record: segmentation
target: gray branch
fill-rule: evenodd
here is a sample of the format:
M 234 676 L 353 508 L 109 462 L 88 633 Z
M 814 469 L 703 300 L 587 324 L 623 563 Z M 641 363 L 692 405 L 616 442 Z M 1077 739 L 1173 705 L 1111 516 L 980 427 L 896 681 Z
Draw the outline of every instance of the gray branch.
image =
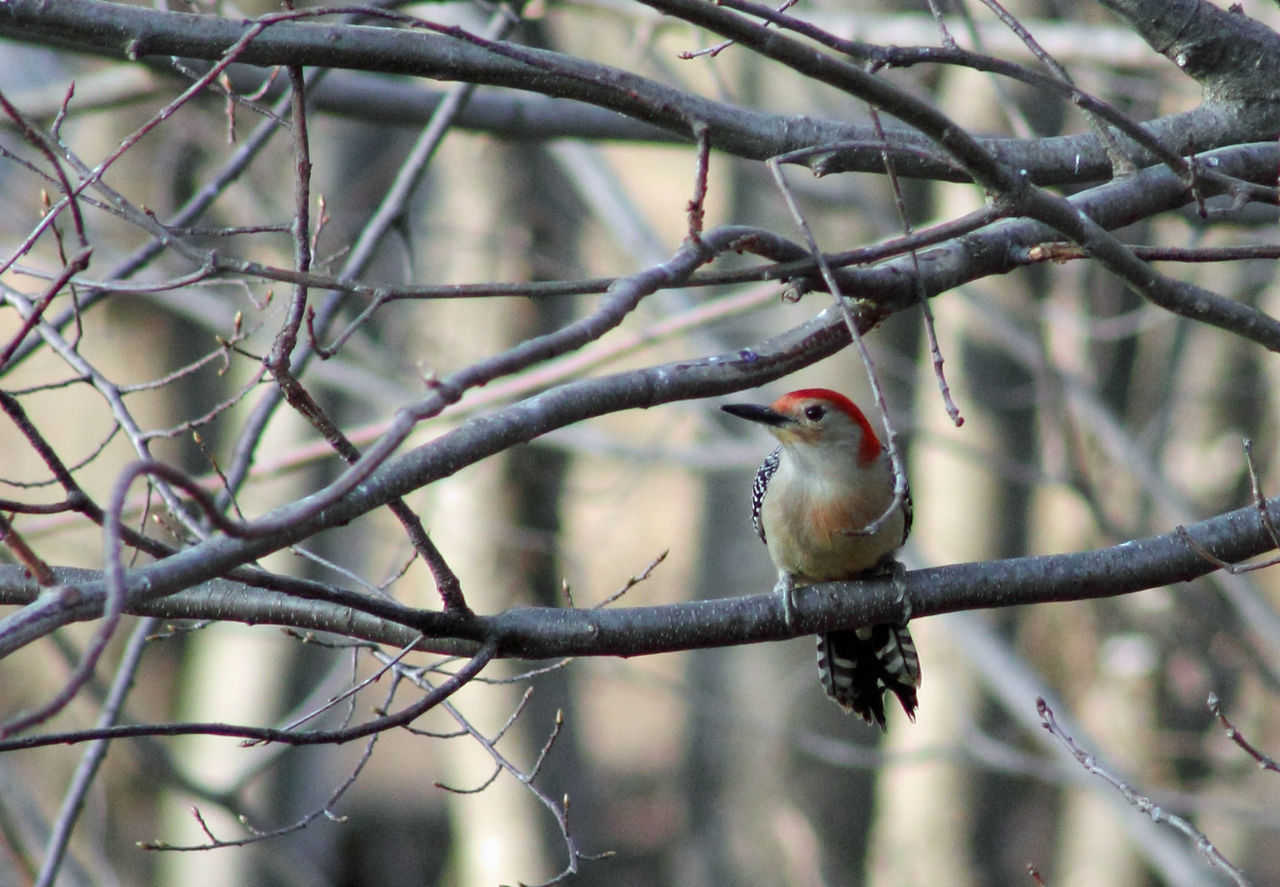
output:
M 519 47 L 519 54 L 538 63 L 527 64 L 456 38 L 397 28 L 287 20 L 271 24 L 238 53 L 237 62 L 251 66 L 305 65 L 463 81 L 518 90 L 517 94 L 480 94 L 461 124 L 520 139 L 578 135 L 598 138 L 690 141 L 690 121 L 705 122 L 714 148 L 732 155 L 759 160 L 820 145 L 851 145 L 808 160 L 826 171 L 883 172 L 884 162 L 878 135 L 870 125 L 762 112 L 713 101 L 619 69 L 555 52 Z M 88 0 L 12 0 L 0 7 L 0 37 L 86 52 L 107 57 L 164 64 L 170 58 L 219 61 L 251 27 L 251 22 Z M 1280 119 L 1275 103 L 1211 103 L 1189 112 L 1148 122 L 1143 127 L 1162 144 L 1181 154 L 1272 138 Z M 979 144 L 1037 184 L 1083 183 L 1111 178 L 1111 161 L 1093 133 L 1042 139 L 979 139 Z M 430 114 L 436 99 L 428 90 L 380 81 L 376 89 L 355 78 L 320 89 L 320 101 L 336 112 L 412 125 Z M 898 175 L 956 181 L 966 177 L 937 155 L 931 141 L 915 130 L 892 126 L 885 131 Z M 1152 153 L 1120 137 L 1135 165 L 1156 163 Z M 233 66 L 237 82 L 248 90 L 254 75 Z M 1212 95 L 1234 99 L 1226 89 Z
M 770 593 L 668 605 L 600 609 L 516 608 L 493 615 L 457 618 L 452 631 L 441 624 L 442 613 L 423 611 L 423 622 L 437 627 L 418 644 L 423 649 L 472 656 L 486 640 L 497 642 L 498 656 L 537 659 L 571 656 L 632 656 L 781 640 L 826 631 L 901 619 L 905 610 L 916 618 L 958 611 L 1111 597 L 1195 579 L 1219 569 L 1203 552 L 1228 563 L 1239 563 L 1274 549 L 1274 541 L 1255 504 L 1165 534 L 1092 551 L 950 565 L 906 572 L 902 592 L 888 579 L 827 583 L 797 589 L 794 625 L 785 623 L 780 596 Z M 225 580 L 215 580 L 164 598 L 135 597 L 128 612 L 161 619 L 226 620 L 331 632 L 395 647 L 414 643 L 424 626 L 387 621 L 355 610 L 245 586 Z M 57 606 L 65 621 L 94 619 L 101 614 L 107 588 L 99 570 L 57 569 L 60 587 L 42 592 L 46 601 Z M 42 593 L 19 566 L 0 565 L 0 604 L 36 604 Z M 1266 502 L 1272 520 L 1280 520 L 1280 497 Z

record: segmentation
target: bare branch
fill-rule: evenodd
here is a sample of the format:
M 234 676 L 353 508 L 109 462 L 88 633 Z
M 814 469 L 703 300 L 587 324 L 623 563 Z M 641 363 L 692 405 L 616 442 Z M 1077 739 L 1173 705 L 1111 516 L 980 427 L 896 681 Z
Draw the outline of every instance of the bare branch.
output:
M 1261 769 L 1280 772 L 1280 763 L 1256 749 L 1226 717 L 1221 708 L 1220 701 L 1215 693 L 1210 693 L 1207 699 L 1207 707 L 1225 731 L 1228 738 L 1255 760 Z
M 1078 748 L 1073 741 L 1057 724 L 1052 711 L 1043 699 L 1037 699 L 1037 710 L 1042 719 L 1043 726 L 1063 744 L 1088 772 L 1103 779 L 1117 789 L 1129 803 L 1158 823 L 1165 822 L 1188 837 L 1212 865 L 1222 868 L 1239 887 L 1249 887 L 1250 882 L 1241 870 L 1227 860 L 1205 835 L 1187 820 L 1160 807 L 1123 780 L 1098 765 L 1092 755 Z

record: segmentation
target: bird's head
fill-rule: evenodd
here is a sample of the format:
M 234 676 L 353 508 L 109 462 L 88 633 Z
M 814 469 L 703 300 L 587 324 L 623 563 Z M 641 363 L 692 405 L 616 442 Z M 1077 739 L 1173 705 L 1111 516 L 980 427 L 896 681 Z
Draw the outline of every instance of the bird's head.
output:
M 854 450 L 859 464 L 867 464 L 877 459 L 883 450 L 882 444 L 862 411 L 847 397 L 829 389 L 809 388 L 788 392 L 768 406 L 753 404 L 730 404 L 720 407 L 729 414 L 765 425 L 784 447 L 848 448 Z

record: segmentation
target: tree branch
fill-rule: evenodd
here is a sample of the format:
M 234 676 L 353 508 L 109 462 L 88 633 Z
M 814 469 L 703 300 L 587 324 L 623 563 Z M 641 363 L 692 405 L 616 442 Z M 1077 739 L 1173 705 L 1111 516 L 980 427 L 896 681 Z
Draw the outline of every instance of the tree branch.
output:
M 1262 100 L 1274 104 L 1280 79 L 1280 36 L 1268 27 L 1247 17 L 1238 7 L 1225 11 L 1204 0 L 1100 0 L 1101 4 L 1126 21 L 1152 48 L 1172 61 L 1178 68 L 1201 84 L 1210 100 L 1233 101 Z
M 819 145 L 858 142 L 858 147 L 836 148 L 820 161 L 823 171 L 883 171 L 882 150 L 890 152 L 899 175 L 953 181 L 964 180 L 953 167 L 918 153 L 933 143 L 919 133 L 901 128 L 885 129 L 891 145 L 881 146 L 873 127 L 801 115 L 771 114 L 712 101 L 612 67 L 545 50 L 520 48 L 520 53 L 543 64 L 533 67 L 457 39 L 394 28 L 276 19 L 236 55 L 239 63 L 265 67 L 300 64 L 473 82 L 570 99 L 622 114 L 641 124 L 655 126 L 679 141 L 691 141 L 689 120 L 706 122 L 714 149 L 757 160 Z M 10 0 L 0 18 L 0 36 L 136 61 L 152 58 L 221 59 L 250 26 L 249 22 L 88 0 Z M 977 142 L 1038 184 L 1099 181 L 1111 177 L 1111 164 L 1096 134 L 1039 139 L 981 139 Z M 1210 150 L 1230 143 L 1271 138 L 1280 115 L 1272 102 L 1243 105 L 1213 105 L 1143 124 L 1154 138 L 1178 153 Z M 623 121 L 619 130 L 605 136 L 608 120 L 565 103 L 490 95 L 476 103 L 477 118 L 462 123 L 517 137 L 546 137 L 591 131 L 610 138 L 641 138 L 634 122 Z M 346 111 L 406 125 L 431 113 L 435 101 L 420 89 L 379 82 L 376 87 L 347 95 L 344 84 L 321 87 L 322 100 L 329 90 L 344 94 Z M 1156 161 L 1152 154 L 1133 145 L 1133 161 L 1141 167 Z M 545 114 L 565 118 L 562 123 L 543 120 Z M 239 88 L 254 88 L 242 73 Z M 562 125 L 565 132 L 548 132 L 546 127 Z
M 539 607 L 510 609 L 493 615 L 455 620 L 456 630 L 437 623 L 418 645 L 423 650 L 472 655 L 486 638 L 496 645 L 497 656 L 536 659 L 570 656 L 630 656 L 782 640 L 834 629 L 857 627 L 901 618 L 903 602 L 892 580 L 825 583 L 796 589 L 795 625 L 786 625 L 779 596 L 772 593 L 659 606 L 589 609 Z M 1091 551 L 949 565 L 905 573 L 905 599 L 914 618 L 959 611 L 1112 597 L 1194 579 L 1218 570 L 1217 564 L 1198 553 L 1196 545 L 1225 562 L 1240 562 L 1275 549 L 1274 541 L 1254 504 L 1164 534 Z M 332 632 L 402 648 L 418 639 L 418 628 L 279 593 L 246 588 L 225 580 L 217 580 L 172 596 L 130 603 L 128 613 L 164 619 L 218 619 Z M 56 569 L 63 589 L 76 589 L 77 601 L 66 603 L 62 613 L 79 622 L 101 614 L 106 587 L 98 571 Z M 17 566 L 0 565 L 0 604 L 32 604 L 41 591 Z M 1280 520 L 1280 497 L 1265 503 L 1273 520 Z
M 505 449 L 575 422 L 631 408 L 645 408 L 677 400 L 719 396 L 774 380 L 834 353 L 847 344 L 850 336 L 840 312 L 827 308 L 807 323 L 757 345 L 722 354 L 569 383 L 468 422 L 427 444 L 386 461 L 419 417 L 428 415 L 423 404 L 402 410 L 403 423 L 366 451 L 367 467 L 354 476 L 354 468 L 312 496 L 280 508 L 252 522 L 242 539 L 218 535 L 161 561 L 130 571 L 125 583 L 129 607 L 192 587 L 325 529 L 338 526 Z M 1056 237 L 1053 229 L 1035 222 L 1010 219 L 920 254 L 924 292 L 930 296 L 960 283 L 1016 267 L 1013 248 Z M 1072 198 L 1074 206 L 1107 228 L 1134 218 L 1134 203 L 1175 205 L 1187 199 L 1187 186 L 1165 168 L 1155 168 Z M 909 257 L 871 268 L 845 272 L 841 285 L 871 301 L 861 301 L 856 315 L 861 328 L 868 329 L 889 314 L 912 305 L 918 298 Z M 64 623 L 66 602 L 51 600 L 0 620 L 0 658 Z M 677 285 L 707 258 L 700 249 L 686 250 L 672 263 L 644 271 L 628 282 L 628 289 Z M 1271 176 L 1278 147 L 1273 143 L 1224 151 L 1218 167 L 1231 172 L 1236 162 L 1251 169 L 1261 161 Z M 722 229 L 704 234 L 705 242 L 731 243 L 742 229 Z M 521 354 L 544 347 L 532 339 L 518 348 Z M 468 379 L 493 368 L 466 371 Z

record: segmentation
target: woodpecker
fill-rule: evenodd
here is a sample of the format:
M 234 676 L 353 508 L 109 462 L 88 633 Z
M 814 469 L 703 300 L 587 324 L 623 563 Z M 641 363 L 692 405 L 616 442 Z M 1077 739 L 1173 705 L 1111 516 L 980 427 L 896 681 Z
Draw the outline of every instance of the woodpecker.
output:
M 913 508 L 908 494 L 885 516 L 894 502 L 894 474 L 889 456 L 862 411 L 842 393 L 817 388 L 788 392 L 770 405 L 734 404 L 721 406 L 726 413 L 764 425 L 780 444 L 762 462 L 753 484 L 752 522 L 779 572 L 777 589 L 783 595 L 784 617 L 791 624 L 791 595 L 795 586 L 893 573 L 898 567 L 893 555 L 904 544 L 910 529 Z M 827 694 L 845 710 L 885 729 L 884 691 L 894 692 L 910 720 L 914 721 L 921 674 L 914 643 L 905 622 L 826 632 L 817 639 L 818 674 Z

